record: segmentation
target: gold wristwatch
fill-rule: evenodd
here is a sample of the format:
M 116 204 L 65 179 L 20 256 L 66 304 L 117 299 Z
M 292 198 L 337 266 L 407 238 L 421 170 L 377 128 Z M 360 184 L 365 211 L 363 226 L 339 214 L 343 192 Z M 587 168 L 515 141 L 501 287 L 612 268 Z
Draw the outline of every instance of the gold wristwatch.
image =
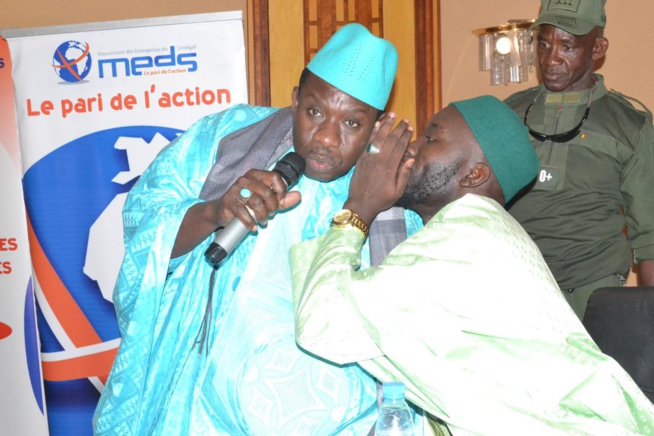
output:
M 335 214 L 332 222 L 332 226 L 340 228 L 350 227 L 354 227 L 358 229 L 367 237 L 369 231 L 369 227 L 366 223 L 362 221 L 358 215 L 350 210 L 346 209 L 342 209 Z

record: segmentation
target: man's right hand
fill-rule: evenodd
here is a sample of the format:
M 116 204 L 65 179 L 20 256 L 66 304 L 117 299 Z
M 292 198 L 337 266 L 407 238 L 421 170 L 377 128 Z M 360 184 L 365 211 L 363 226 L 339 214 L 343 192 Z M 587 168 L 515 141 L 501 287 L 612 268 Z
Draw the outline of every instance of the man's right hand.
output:
M 296 191 L 286 192 L 287 187 L 280 174 L 274 171 L 252 170 L 238 178 L 220 199 L 196 204 L 187 211 L 180 226 L 171 255 L 174 258 L 186 254 L 195 248 L 211 234 L 219 228 L 227 225 L 234 219 L 239 219 L 246 227 L 256 231 L 258 224 L 266 225 L 269 217 L 273 216 L 278 210 L 282 210 L 292 207 L 300 201 L 301 195 Z M 244 189 L 249 190 L 249 196 L 242 195 L 247 193 Z
M 244 175 L 238 178 L 235 182 L 215 205 L 217 209 L 217 224 L 216 228 L 225 226 L 235 218 L 239 219 L 245 226 L 256 232 L 257 224 L 266 225 L 268 218 L 273 216 L 277 210 L 282 210 L 293 206 L 300 201 L 300 193 L 296 191 L 286 192 L 287 186 L 279 173 L 275 171 L 267 171 L 251 169 Z

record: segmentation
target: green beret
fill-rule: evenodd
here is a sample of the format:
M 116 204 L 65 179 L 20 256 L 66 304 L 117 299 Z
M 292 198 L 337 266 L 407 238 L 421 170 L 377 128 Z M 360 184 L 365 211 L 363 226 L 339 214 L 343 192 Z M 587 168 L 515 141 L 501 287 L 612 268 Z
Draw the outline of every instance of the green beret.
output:
M 504 198 L 507 203 L 523 188 L 536 178 L 540 167 L 539 160 L 529 139 L 528 129 L 510 107 L 495 97 L 488 95 L 451 103 L 463 117 L 475 137 L 488 161 L 498 181 L 503 192 Z
M 531 25 L 530 30 L 543 24 L 548 24 L 559 28 L 573 35 L 585 35 L 592 31 L 596 26 L 605 28 L 606 24 L 605 0 L 586 0 L 564 1 L 541 0 L 541 11 L 539 16 L 535 22 Z

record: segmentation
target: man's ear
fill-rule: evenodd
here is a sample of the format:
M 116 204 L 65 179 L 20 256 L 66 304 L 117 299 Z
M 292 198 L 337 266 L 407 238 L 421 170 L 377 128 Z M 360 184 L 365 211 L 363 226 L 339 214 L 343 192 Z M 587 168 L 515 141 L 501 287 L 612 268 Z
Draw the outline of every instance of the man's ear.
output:
M 299 101 L 299 87 L 295 86 L 292 91 L 292 104 L 291 106 L 292 110 L 292 114 L 295 115 Z
M 606 54 L 608 50 L 609 42 L 607 38 L 603 37 L 597 37 L 594 42 L 592 56 L 594 61 L 603 58 Z
M 459 185 L 463 188 L 472 189 L 476 188 L 482 185 L 488 181 L 491 175 L 491 169 L 487 164 L 479 162 L 475 164 L 469 172 L 459 181 Z

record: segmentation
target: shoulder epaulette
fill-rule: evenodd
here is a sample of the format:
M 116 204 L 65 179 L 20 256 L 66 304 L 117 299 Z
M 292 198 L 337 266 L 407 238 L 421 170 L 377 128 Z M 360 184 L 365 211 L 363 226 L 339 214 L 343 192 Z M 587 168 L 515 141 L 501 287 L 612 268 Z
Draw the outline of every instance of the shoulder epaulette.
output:
M 540 87 L 536 86 L 520 91 L 519 91 L 511 95 L 504 100 L 505 103 L 508 103 L 512 101 L 523 97 L 532 93 L 536 92 L 539 88 Z
M 642 112 L 648 119 L 651 124 L 653 118 L 652 113 L 642 102 L 637 99 L 623 94 L 613 89 L 610 89 L 610 95 L 639 112 Z M 638 107 L 637 107 L 632 103 L 636 103 Z

